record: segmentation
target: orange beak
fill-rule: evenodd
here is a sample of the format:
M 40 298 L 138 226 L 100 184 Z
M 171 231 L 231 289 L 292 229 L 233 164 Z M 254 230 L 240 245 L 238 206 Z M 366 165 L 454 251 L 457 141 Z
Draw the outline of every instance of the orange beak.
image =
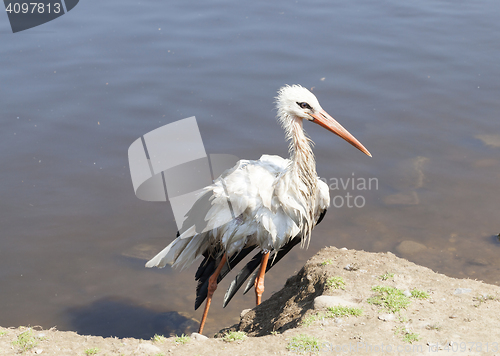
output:
M 364 153 L 369 156 L 372 157 L 372 156 L 368 150 L 351 134 L 332 117 L 325 111 L 321 109 L 318 114 L 310 114 L 313 118 L 312 122 L 313 122 L 321 126 L 335 134 L 339 136 Z

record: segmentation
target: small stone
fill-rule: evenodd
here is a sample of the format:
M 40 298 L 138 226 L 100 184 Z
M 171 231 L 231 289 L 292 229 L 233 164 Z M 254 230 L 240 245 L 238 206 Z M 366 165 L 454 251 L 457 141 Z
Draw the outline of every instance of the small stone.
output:
M 43 351 L 43 349 L 35 349 L 33 352 L 36 354 L 41 354 Z
M 454 294 L 457 295 L 467 294 L 472 292 L 472 289 L 466 288 L 457 288 L 456 290 L 455 288 Z
M 194 332 L 191 335 L 191 339 L 197 341 L 203 341 L 208 339 L 208 337 L 204 335 Z
M 142 352 L 146 354 L 157 354 L 161 352 L 161 349 L 158 347 L 151 344 L 145 343 L 140 343 L 136 350 L 136 353 Z
M 384 321 L 391 321 L 395 319 L 395 315 L 393 314 L 383 314 L 378 316 L 378 319 Z
M 400 254 L 404 254 L 409 255 L 417 253 L 426 249 L 428 248 L 424 245 L 420 243 L 413 241 L 409 240 L 405 240 L 400 243 L 396 248 L 396 249 Z
M 241 311 L 240 315 L 240 319 L 241 319 L 250 311 L 252 310 L 250 309 L 245 309 Z
M 346 250 L 344 251 L 348 250 L 346 247 L 344 247 L 339 250 Z
M 407 297 L 411 297 L 412 295 L 410 291 L 408 290 L 406 290 L 402 293 Z
M 458 316 L 454 314 L 455 315 L 450 315 L 449 318 L 452 319 L 458 318 Z
M 348 271 L 356 271 L 360 268 L 355 264 L 349 264 L 345 266 L 344 269 Z

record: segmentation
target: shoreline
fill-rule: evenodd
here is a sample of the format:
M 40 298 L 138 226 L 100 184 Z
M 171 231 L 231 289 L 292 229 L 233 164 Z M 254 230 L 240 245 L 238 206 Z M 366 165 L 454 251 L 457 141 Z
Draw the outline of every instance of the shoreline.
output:
M 0 355 L 25 354 L 60 355 L 237 355 L 254 355 L 271 354 L 284 355 L 317 353 L 338 354 L 408 353 L 413 354 L 441 354 L 458 353 L 464 355 L 487 354 L 500 355 L 500 330 L 498 326 L 500 311 L 500 287 L 474 280 L 451 278 L 388 253 L 375 253 L 329 247 L 321 250 L 308 261 L 301 270 L 286 281 L 285 286 L 257 307 L 243 312 L 239 323 L 221 330 L 213 339 L 194 333 L 187 338 L 158 337 L 151 340 L 108 338 L 80 335 L 72 331 L 42 330 L 36 327 L 0 328 Z M 22 338 L 34 343 L 22 345 Z

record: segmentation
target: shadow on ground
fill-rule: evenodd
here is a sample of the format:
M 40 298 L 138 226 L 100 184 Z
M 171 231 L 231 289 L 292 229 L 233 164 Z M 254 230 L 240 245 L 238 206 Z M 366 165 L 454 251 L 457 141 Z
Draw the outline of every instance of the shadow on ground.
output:
M 172 336 L 184 334 L 189 334 L 197 330 L 198 326 L 198 322 L 181 315 L 173 311 L 159 311 L 138 305 L 130 300 L 110 297 L 108 298 L 103 298 L 89 305 L 71 308 L 67 312 L 68 317 L 71 324 L 71 329 L 82 335 L 90 335 L 106 337 L 149 339 L 156 334 L 167 336 Z

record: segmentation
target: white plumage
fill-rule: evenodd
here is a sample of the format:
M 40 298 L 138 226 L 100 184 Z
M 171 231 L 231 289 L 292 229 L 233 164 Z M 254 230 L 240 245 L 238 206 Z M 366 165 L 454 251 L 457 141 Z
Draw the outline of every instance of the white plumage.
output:
M 264 155 L 258 160 L 241 160 L 230 170 L 217 179 L 213 185 L 206 187 L 201 195 L 210 194 L 212 206 L 205 216 L 209 233 L 194 234 L 196 228 L 192 226 L 146 264 L 146 267 L 163 267 L 167 264 L 183 269 L 195 261 L 206 250 L 220 242 L 229 257 L 248 245 L 257 245 L 263 250 L 277 250 L 292 238 L 305 229 L 309 206 L 303 202 L 303 197 L 290 175 L 286 174 L 290 168 L 291 161 L 278 156 Z M 322 211 L 328 208 L 330 200 L 328 186 L 318 178 L 314 201 L 314 223 L 318 218 Z M 234 211 L 243 212 L 236 218 L 222 225 L 219 216 L 227 216 L 227 205 L 228 197 Z M 225 191 L 222 180 L 226 187 Z M 230 196 L 225 193 L 226 189 Z
M 244 248 L 255 245 L 264 251 L 259 275 L 256 279 L 255 286 L 258 305 L 264 288 L 263 280 L 270 251 L 277 251 L 300 234 L 302 246 L 309 244 L 312 230 L 321 215 L 328 208 L 330 200 L 328 186 L 317 177 L 312 147 L 312 141 L 306 136 L 302 125 L 304 120 L 316 123 L 343 138 L 366 154 L 371 156 L 364 146 L 323 110 L 315 96 L 308 90 L 298 85 L 281 87 L 276 100 L 279 121 L 285 132 L 286 138 L 289 142 L 290 159 L 284 159 L 278 156 L 264 155 L 257 161 L 241 160 L 234 167 L 223 174 L 211 185 L 205 188 L 191 210 L 186 216 L 181 234 L 170 244 L 147 263 L 146 267 L 163 267 L 167 264 L 182 268 L 188 267 L 200 256 L 211 256 L 219 264 L 209 280 L 207 303 L 200 327 L 201 334 L 212 296 L 217 286 L 217 278 L 224 264 Z M 232 209 L 227 209 L 229 200 Z

